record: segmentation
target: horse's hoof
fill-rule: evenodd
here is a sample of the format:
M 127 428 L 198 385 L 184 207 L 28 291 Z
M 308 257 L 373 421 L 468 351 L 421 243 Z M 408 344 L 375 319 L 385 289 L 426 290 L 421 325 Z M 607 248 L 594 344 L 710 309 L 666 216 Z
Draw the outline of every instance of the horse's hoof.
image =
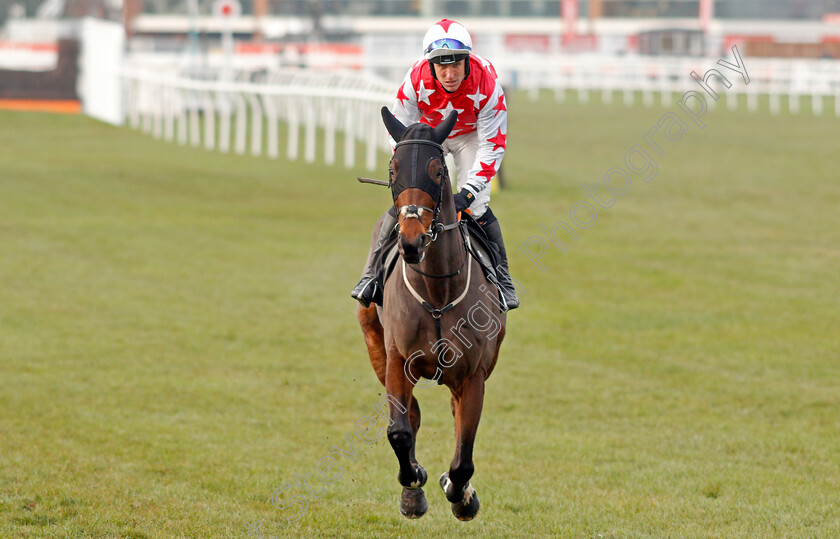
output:
M 480 503 L 477 495 L 472 486 L 468 486 L 463 502 L 457 503 L 452 503 L 451 507 L 453 514 L 458 520 L 465 521 L 469 521 L 473 519 L 479 511 Z
M 462 521 L 468 521 L 473 519 L 479 511 L 480 503 L 475 490 L 470 483 L 468 484 L 462 499 L 452 503 L 450 497 L 456 495 L 452 490 L 452 483 L 449 478 L 449 474 L 445 472 L 441 476 L 439 481 L 442 489 L 447 498 L 451 502 L 451 508 L 455 517 Z
M 428 510 L 428 504 L 424 492 L 421 488 L 410 488 L 404 487 L 402 493 L 400 503 L 400 513 L 405 517 L 409 519 L 417 519 L 423 516 Z

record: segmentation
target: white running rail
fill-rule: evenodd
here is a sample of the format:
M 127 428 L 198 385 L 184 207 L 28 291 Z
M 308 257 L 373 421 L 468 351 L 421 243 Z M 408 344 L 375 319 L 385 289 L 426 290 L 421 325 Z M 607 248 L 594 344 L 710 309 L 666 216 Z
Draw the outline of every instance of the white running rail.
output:
M 667 106 L 690 90 L 700 90 L 700 86 L 691 78 L 692 71 L 702 77 L 709 69 L 717 69 L 734 85 L 726 90 L 715 76 L 711 81 L 712 88 L 724 90 L 726 104 L 731 109 L 738 108 L 738 94 L 745 94 L 747 110 L 758 111 L 760 96 L 766 96 L 771 114 L 781 112 L 783 100 L 787 101 L 788 112 L 800 113 L 800 99 L 810 98 L 811 110 L 816 116 L 824 112 L 824 102 L 833 100 L 835 116 L 840 117 L 840 60 L 774 59 L 742 57 L 750 79 L 749 85 L 744 85 L 740 75 L 716 65 L 717 58 L 651 57 L 634 56 L 624 57 L 597 55 L 567 55 L 550 58 L 543 57 L 512 64 L 502 58 L 496 64 L 504 84 L 529 91 L 530 98 L 535 99 L 541 90 L 554 91 L 558 101 L 563 101 L 567 91 L 576 92 L 580 101 L 586 102 L 592 93 L 600 93 L 603 101 L 609 103 L 619 94 L 629 106 L 640 92 L 644 105 L 653 105 L 657 96 Z
M 377 151 L 391 152 L 378 109 L 392 105 L 399 83 L 388 82 L 368 73 L 346 71 L 332 72 L 291 68 L 238 73 L 241 80 L 221 81 L 222 71 L 216 68 L 195 69 L 188 72 L 158 67 L 123 69 L 125 112 L 131 126 L 149 132 L 155 137 L 227 152 L 262 154 L 278 158 L 281 123 L 286 124 L 286 156 L 294 161 L 302 151 L 306 162 L 314 162 L 318 153 L 327 165 L 336 163 L 338 133 L 344 134 L 343 161 L 347 168 L 355 166 L 356 142 L 365 144 L 365 165 L 370 171 L 377 167 Z M 689 90 L 701 90 L 691 73 L 702 77 L 708 69 L 718 69 L 733 85 L 727 91 L 714 76 L 709 84 L 718 90 L 730 110 L 746 102 L 747 110 L 758 111 L 760 98 L 772 113 L 779 113 L 785 101 L 789 113 L 799 113 L 801 98 L 809 98 L 812 114 L 819 115 L 833 102 L 834 114 L 840 118 L 840 60 L 823 60 L 742 58 L 751 82 L 745 85 L 738 74 L 716 65 L 717 58 L 706 58 L 581 55 L 525 56 L 514 61 L 502 55 L 495 64 L 506 89 L 524 89 L 535 99 L 542 90 L 553 91 L 558 102 L 564 100 L 568 92 L 576 92 L 581 103 L 589 100 L 591 93 L 600 93 L 602 101 L 609 103 L 619 96 L 629 106 L 640 94 L 643 105 L 652 106 L 657 98 L 667 107 Z M 319 145 L 318 129 L 323 130 L 323 143 Z
M 344 134 L 343 163 L 348 168 L 355 166 L 357 140 L 365 144 L 365 164 L 370 171 L 376 168 L 377 150 L 391 151 L 379 111 L 383 105 L 391 106 L 394 98 L 393 85 L 365 75 L 349 73 L 323 73 L 292 69 L 261 73 L 256 81 L 215 81 L 218 71 L 193 72 L 190 77 L 138 69 L 125 69 L 122 74 L 125 84 L 126 114 L 130 125 L 165 140 L 227 152 L 245 153 L 249 144 L 252 155 L 259 156 L 264 152 L 271 158 L 278 158 L 281 122 L 287 125 L 286 156 L 293 161 L 300 153 L 300 132 L 303 127 L 303 155 L 307 162 L 315 162 L 317 129 L 323 129 L 323 159 L 328 164 L 335 164 L 337 133 Z

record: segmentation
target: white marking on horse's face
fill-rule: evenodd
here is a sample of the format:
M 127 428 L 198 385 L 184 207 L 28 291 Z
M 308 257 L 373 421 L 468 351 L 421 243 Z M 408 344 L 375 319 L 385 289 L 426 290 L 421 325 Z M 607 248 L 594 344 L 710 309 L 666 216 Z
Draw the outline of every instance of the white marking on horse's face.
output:
M 414 218 L 421 219 L 422 215 L 425 210 L 424 208 L 416 208 L 416 211 L 410 212 L 409 209 L 409 205 L 401 207 L 400 212 L 404 220 L 405 219 L 410 218 Z

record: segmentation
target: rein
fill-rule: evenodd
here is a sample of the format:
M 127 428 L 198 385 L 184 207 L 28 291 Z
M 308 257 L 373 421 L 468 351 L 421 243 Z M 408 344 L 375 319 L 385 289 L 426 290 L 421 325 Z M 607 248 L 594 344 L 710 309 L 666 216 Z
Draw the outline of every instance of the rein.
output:
M 448 278 L 460 274 L 469 256 L 465 256 L 460 267 L 455 271 L 445 274 L 438 275 L 427 273 L 418 269 L 411 264 L 407 265 L 416 272 L 427 277 L 434 278 Z M 462 222 L 458 222 L 448 225 L 444 225 L 437 223 L 434 234 L 430 234 L 431 241 L 435 241 L 439 233 L 454 229 L 460 226 Z M 462 236 L 466 239 L 466 235 Z
M 434 278 L 440 278 L 438 279 L 446 278 L 458 275 L 464 267 L 466 260 L 466 256 L 464 261 L 458 270 L 445 274 L 440 275 L 430 274 L 422 271 L 409 264 L 409 267 L 417 273 L 427 277 Z

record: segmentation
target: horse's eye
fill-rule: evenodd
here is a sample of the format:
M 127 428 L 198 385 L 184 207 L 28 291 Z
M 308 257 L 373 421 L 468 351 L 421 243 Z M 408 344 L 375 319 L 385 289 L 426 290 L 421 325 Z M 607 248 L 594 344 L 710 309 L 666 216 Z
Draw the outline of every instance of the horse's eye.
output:
M 442 177 L 442 169 L 439 169 L 436 174 L 436 177 Z

